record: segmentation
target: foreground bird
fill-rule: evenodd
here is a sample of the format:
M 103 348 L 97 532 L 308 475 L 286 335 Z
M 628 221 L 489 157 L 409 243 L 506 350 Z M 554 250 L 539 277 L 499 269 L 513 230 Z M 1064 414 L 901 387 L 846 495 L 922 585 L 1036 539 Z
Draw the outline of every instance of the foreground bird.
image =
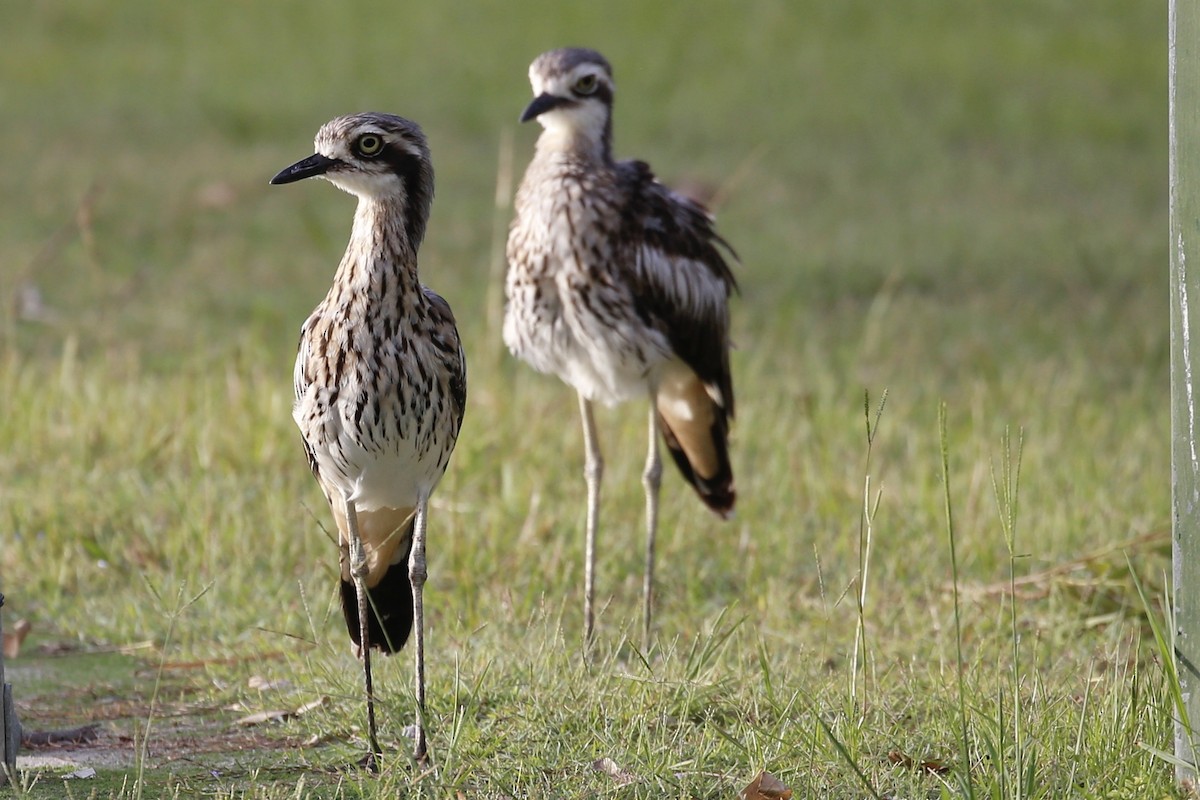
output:
M 428 502 L 447 465 L 461 425 L 466 401 L 465 362 L 450 305 L 419 282 L 416 254 L 424 236 L 433 194 L 433 173 L 427 141 L 416 123 L 388 114 L 366 113 L 336 118 L 322 126 L 315 138 L 315 154 L 281 171 L 270 182 L 277 185 L 317 176 L 358 197 L 351 237 L 328 294 L 303 324 L 294 375 L 296 396 L 293 417 L 299 426 L 311 468 L 332 509 L 339 535 L 342 607 L 349 632 L 364 666 L 369 744 L 365 765 L 373 770 L 381 753 L 377 739 L 370 660 L 372 646 L 387 654 L 399 651 L 415 628 L 416 759 L 425 759 L 423 589 L 426 578 L 425 539 Z
M 594 623 L 594 567 L 602 461 L 593 418 L 593 402 L 613 404 L 636 397 L 650 398 L 649 447 L 644 472 L 647 530 L 643 614 L 643 642 L 648 644 L 652 613 L 654 557 L 661 469 L 657 440 L 660 433 L 677 466 L 708 507 L 725 519 L 735 504 L 734 481 L 727 448 L 728 429 L 735 407 L 729 367 L 728 299 L 737 284 L 721 250 L 736 258 L 702 207 L 657 183 L 647 163 L 614 160 L 611 149 L 614 84 L 610 64 L 593 49 L 568 48 L 545 52 L 533 62 L 528 73 L 535 97 L 521 116 L 522 122 L 536 118 L 544 129 L 516 197 L 516 215 L 508 239 L 504 340 L 511 352 L 541 372 L 553 374 L 575 388 L 579 396 L 584 435 L 588 497 L 585 554 L 584 639 L 590 644 Z

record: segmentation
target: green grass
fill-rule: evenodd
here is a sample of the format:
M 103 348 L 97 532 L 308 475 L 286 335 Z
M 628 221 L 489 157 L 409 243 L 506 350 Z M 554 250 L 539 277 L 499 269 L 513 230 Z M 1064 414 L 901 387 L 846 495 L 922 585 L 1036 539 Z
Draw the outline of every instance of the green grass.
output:
M 0 3 L 0 315 L 0 581 L 7 619 L 30 618 L 37 642 L 91 646 L 155 642 L 135 681 L 113 683 L 145 704 L 127 730 L 171 730 L 171 719 L 148 714 L 159 664 L 200 663 L 159 699 L 224 719 L 330 696 L 327 706 L 264 731 L 284 742 L 322 745 L 241 753 L 216 769 L 206 757 L 134 760 L 70 788 L 74 797 L 391 797 L 404 790 L 440 797 L 731 797 L 764 768 L 804 797 L 1176 797 L 1171 766 L 1145 749 L 1171 750 L 1171 693 L 1134 579 L 1160 598 L 1169 547 L 1165 10 L 1151 3 L 1027 1 L 985 7 L 931 0 L 891 7 L 874 3 L 523 4 L 179 4 L 133 1 Z M 493 316 L 495 194 L 504 141 L 521 171 L 536 131 L 515 125 L 528 96 L 527 63 L 544 48 L 583 43 L 604 51 L 617 69 L 617 153 L 649 159 L 666 181 L 698 180 L 723 189 L 719 226 L 743 256 L 734 311 L 738 517 L 721 524 L 670 474 L 664 481 L 656 642 L 638 653 L 644 413 L 631 406 L 598 415 L 607 459 L 598 587 L 603 601 L 595 663 L 581 662 L 582 447 L 572 391 L 504 356 Z M 327 186 L 267 187 L 269 176 L 310 151 L 313 132 L 335 113 L 388 110 L 418 119 L 431 138 L 439 185 L 421 275 L 455 306 L 471 369 L 467 421 L 430 518 L 429 681 L 434 774 L 392 760 L 380 778 L 333 771 L 363 746 L 358 674 L 336 607 L 329 514 L 307 470 L 290 417 L 291 366 L 299 323 L 325 291 L 349 230 L 352 201 Z M 385 741 L 400 750 L 412 712 L 408 653 L 376 664 Z M 26 718 L 70 721 L 79 675 L 65 691 L 15 685 Z M 624 786 L 591 766 L 605 756 L 637 779 Z M 46 773 L 27 795 L 57 798 L 64 784 Z M 248 687 L 254 674 L 291 682 L 274 693 Z M 948 485 L 943 483 L 939 409 L 944 404 Z M 36 290 L 45 313 L 21 312 Z

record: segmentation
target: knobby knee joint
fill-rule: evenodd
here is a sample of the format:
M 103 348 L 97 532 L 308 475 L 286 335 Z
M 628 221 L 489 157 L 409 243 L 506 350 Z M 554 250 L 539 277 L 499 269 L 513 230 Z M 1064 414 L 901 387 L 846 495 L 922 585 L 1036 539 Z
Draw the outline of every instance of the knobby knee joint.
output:
M 360 543 L 356 548 L 352 543 L 347 549 L 346 557 L 348 562 L 349 572 L 352 579 L 356 580 L 360 580 L 364 578 L 368 575 L 369 571 L 367 560 L 364 549 Z
M 643 473 L 643 482 L 646 488 L 655 490 L 660 487 L 663 472 L 662 461 L 657 459 L 651 462 L 648 462 Z
M 423 586 L 427 579 L 427 570 L 426 565 L 423 561 L 421 562 L 410 563 L 409 570 L 410 583 L 415 586 Z
M 604 470 L 604 464 L 603 460 L 599 455 L 594 458 L 586 461 L 584 469 L 584 477 L 590 483 L 594 481 L 598 481 L 602 478 Z

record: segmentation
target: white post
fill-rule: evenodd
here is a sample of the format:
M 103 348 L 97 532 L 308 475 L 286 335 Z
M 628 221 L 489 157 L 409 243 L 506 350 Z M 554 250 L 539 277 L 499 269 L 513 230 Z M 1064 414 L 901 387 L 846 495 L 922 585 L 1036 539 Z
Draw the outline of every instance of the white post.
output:
M 1200 724 L 1200 412 L 1197 381 L 1200 376 L 1200 0 L 1169 0 L 1169 141 L 1171 354 L 1173 586 L 1176 660 L 1184 707 L 1182 717 L 1176 720 L 1175 752 L 1180 762 L 1176 771 L 1179 782 L 1195 786 L 1196 776 L 1192 723 Z
M 15 774 L 16 750 L 20 740 L 13 740 L 20 735 L 16 733 L 15 711 L 13 705 L 10 685 L 5 682 L 4 659 L 2 646 L 0 646 L 0 788 L 7 783 L 10 774 Z M 3 625 L 0 619 L 0 645 L 3 641 Z M 0 607 L 4 606 L 4 597 L 0 593 Z

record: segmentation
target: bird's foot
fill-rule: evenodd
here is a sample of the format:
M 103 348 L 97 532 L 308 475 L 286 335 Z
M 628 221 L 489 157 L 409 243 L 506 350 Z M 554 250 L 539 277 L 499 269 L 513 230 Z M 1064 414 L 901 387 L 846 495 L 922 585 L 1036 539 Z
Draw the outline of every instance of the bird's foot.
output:
M 382 753 L 369 752 L 356 763 L 358 767 L 372 774 L 378 774 L 381 767 Z
M 379 774 L 382 766 L 382 753 L 375 753 L 369 752 L 356 760 L 348 762 L 341 762 L 333 765 L 322 771 L 337 775 L 351 775 L 359 771 L 365 771 L 373 775 Z
M 415 746 L 413 758 L 417 766 L 423 769 L 430 767 L 432 764 L 432 760 L 429 755 L 424 738 L 420 729 L 416 724 L 409 724 L 403 729 L 402 733 L 404 737 L 413 741 Z

